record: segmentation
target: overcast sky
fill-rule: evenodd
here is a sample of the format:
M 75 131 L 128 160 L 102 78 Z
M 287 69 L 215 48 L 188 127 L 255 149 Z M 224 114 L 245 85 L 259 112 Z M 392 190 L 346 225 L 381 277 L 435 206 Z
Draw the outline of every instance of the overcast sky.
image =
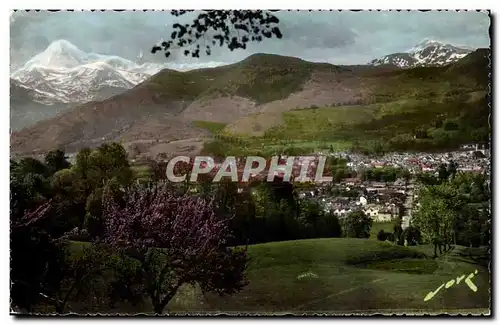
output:
M 490 43 L 488 31 L 490 22 L 486 12 L 369 12 L 329 11 L 320 12 L 280 12 L 276 14 L 280 19 L 280 28 L 284 36 L 281 40 L 267 40 L 259 44 L 253 44 L 245 51 L 218 51 L 211 56 L 198 59 L 202 61 L 214 61 L 231 63 L 242 59 L 252 53 L 261 52 L 297 56 L 308 60 L 328 62 L 336 64 L 364 64 L 375 58 L 388 54 L 407 50 L 425 39 L 431 39 L 471 47 L 488 47 Z M 11 65 L 18 66 L 46 48 L 51 42 L 60 39 L 66 39 L 84 51 L 102 54 L 113 54 L 134 60 L 142 50 L 147 61 L 166 61 L 162 54 L 150 55 L 150 48 L 163 37 L 168 38 L 171 24 L 180 19 L 167 12 L 37 12 L 16 12 L 11 17 Z M 170 60 L 187 61 L 184 56 L 175 56 Z

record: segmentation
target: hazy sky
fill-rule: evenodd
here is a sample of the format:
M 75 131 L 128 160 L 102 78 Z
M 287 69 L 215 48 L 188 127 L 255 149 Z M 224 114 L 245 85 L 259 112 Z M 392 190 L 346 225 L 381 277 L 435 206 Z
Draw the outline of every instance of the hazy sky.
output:
M 211 56 L 198 59 L 204 61 L 234 62 L 256 52 L 274 53 L 295 56 L 314 61 L 320 61 L 338 64 L 363 64 L 375 58 L 388 54 L 407 50 L 425 39 L 439 40 L 456 45 L 462 45 L 472 47 L 488 47 L 490 43 L 488 32 L 490 21 L 486 12 L 351 12 L 347 11 L 299 12 L 277 12 L 280 22 L 280 28 L 284 36 L 281 40 L 267 40 L 259 44 L 253 44 L 245 51 L 217 51 Z M 54 40 L 66 39 L 84 51 L 117 55 L 134 60 L 142 50 L 147 61 L 166 61 L 162 54 L 150 55 L 150 48 L 163 37 L 168 38 L 171 24 L 180 19 L 167 12 L 39 12 L 16 12 L 11 17 L 11 62 L 15 67 L 25 62 L 36 54 L 42 51 Z M 182 56 L 175 56 L 171 60 L 187 60 Z

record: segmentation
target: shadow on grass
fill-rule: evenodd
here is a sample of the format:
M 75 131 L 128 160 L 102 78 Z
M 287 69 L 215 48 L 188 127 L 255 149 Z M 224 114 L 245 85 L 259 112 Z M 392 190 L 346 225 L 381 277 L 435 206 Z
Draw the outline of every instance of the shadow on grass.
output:
M 399 260 L 380 261 L 367 264 L 364 266 L 369 269 L 375 269 L 387 271 L 398 272 L 412 274 L 432 274 L 438 267 L 437 262 L 431 259 L 401 259 Z

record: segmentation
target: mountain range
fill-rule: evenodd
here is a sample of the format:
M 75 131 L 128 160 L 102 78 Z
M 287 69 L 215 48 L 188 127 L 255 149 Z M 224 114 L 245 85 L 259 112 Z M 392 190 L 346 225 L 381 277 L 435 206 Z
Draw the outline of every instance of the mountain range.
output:
M 442 98 L 461 92 L 479 94 L 485 93 L 488 81 L 488 49 L 473 51 L 456 62 L 446 66 L 433 68 L 420 72 L 389 65 L 338 66 L 324 63 L 312 63 L 297 58 L 266 54 L 255 54 L 238 63 L 218 67 L 184 71 L 164 69 L 132 88 L 110 98 L 81 104 L 50 119 L 44 120 L 11 135 L 12 152 L 22 153 L 43 152 L 56 148 L 61 148 L 73 153 L 83 147 L 96 146 L 109 141 L 119 141 L 128 146 L 138 146 L 152 153 L 190 150 L 211 136 L 210 132 L 200 126 L 200 122 L 226 125 L 226 131 L 258 136 L 280 121 L 283 113 L 291 110 L 311 107 L 363 105 L 431 97 Z
M 20 68 L 11 73 L 11 78 L 17 81 L 21 86 L 34 90 L 32 98 L 37 102 L 45 104 L 64 103 L 82 103 L 94 100 L 100 100 L 111 97 L 135 86 L 166 67 L 181 71 L 191 67 L 179 65 L 175 66 L 164 64 L 145 63 L 139 64 L 120 57 L 84 52 L 66 40 L 58 40 L 49 45 L 46 49 L 27 62 Z M 409 68 L 417 66 L 445 65 L 454 62 L 470 53 L 472 49 L 462 48 L 430 40 L 426 40 L 405 53 L 395 53 L 373 60 L 368 64 L 375 65 L 391 65 L 403 68 Z M 200 63 L 200 67 L 215 67 L 223 64 L 218 62 Z

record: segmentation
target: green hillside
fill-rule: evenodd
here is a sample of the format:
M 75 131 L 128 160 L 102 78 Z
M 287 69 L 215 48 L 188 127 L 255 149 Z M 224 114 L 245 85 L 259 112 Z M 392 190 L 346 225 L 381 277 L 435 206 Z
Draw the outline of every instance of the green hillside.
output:
M 485 312 L 489 307 L 489 273 L 486 267 L 480 266 L 461 256 L 466 249 L 458 247 L 449 253 L 435 260 L 426 257 L 425 252 L 429 249 L 425 246 L 414 249 L 372 240 L 354 239 L 315 239 L 254 245 L 249 247 L 249 253 L 252 259 L 248 273 L 249 285 L 241 292 L 230 297 L 221 297 L 214 295 L 199 296 L 194 289 L 185 288 L 169 307 L 170 311 L 231 312 L 270 312 L 309 313 L 318 312 L 337 313 L 375 310 L 388 313 L 409 312 L 430 312 L 467 310 L 471 312 Z M 478 288 L 477 292 L 473 292 L 463 283 L 440 291 L 432 300 L 424 301 L 426 295 L 448 281 L 464 274 L 468 275 L 478 269 L 478 274 L 472 279 Z
M 277 148 L 269 150 L 283 150 L 287 147 L 305 148 L 309 150 L 333 147 L 366 149 L 379 147 L 383 150 L 423 150 L 455 148 L 460 144 L 475 141 L 486 141 L 489 133 L 487 118 L 490 112 L 488 94 L 488 50 L 477 50 L 456 63 L 443 67 L 430 67 L 391 71 L 375 71 L 365 72 L 365 78 L 371 79 L 376 86 L 374 93 L 373 103 L 358 105 L 299 109 L 279 114 L 261 114 L 245 118 L 237 122 L 236 126 L 226 128 L 224 139 L 226 150 L 241 151 L 241 143 L 249 151 L 257 151 L 263 148 Z M 273 126 L 267 129 L 262 136 L 256 136 L 252 133 L 259 121 L 264 119 Z M 232 148 L 227 139 L 232 137 L 242 138 L 234 144 L 239 148 Z M 208 143 L 208 147 L 217 145 Z
M 11 150 L 18 153 L 43 152 L 59 147 L 79 148 L 93 145 L 102 138 L 115 141 L 130 141 L 150 139 L 168 141 L 205 136 L 207 129 L 218 137 L 215 142 L 207 143 L 206 152 L 216 154 L 272 154 L 285 150 L 292 152 L 310 152 L 319 148 L 356 148 L 363 150 L 382 147 L 386 150 L 422 150 L 452 148 L 464 142 L 483 141 L 488 137 L 488 80 L 489 63 L 488 50 L 479 50 L 448 66 L 408 69 L 366 66 L 337 66 L 329 64 L 308 62 L 297 58 L 266 54 L 255 54 L 240 62 L 226 66 L 182 72 L 165 69 L 129 91 L 97 103 L 89 103 L 15 133 L 11 137 Z M 114 128 L 109 139 L 111 124 Z M 424 135 L 413 140 L 416 134 Z M 313 110 L 314 105 L 323 106 Z M 222 124 L 227 124 L 222 132 Z
M 356 75 L 367 80 L 372 80 L 375 87 L 373 102 L 385 101 L 402 98 L 438 97 L 482 89 L 487 86 L 488 57 L 488 49 L 482 49 L 474 52 L 458 62 L 446 67 L 432 67 L 416 68 L 407 70 L 380 68 L 365 66 L 337 66 L 325 63 L 313 63 L 298 58 L 267 54 L 255 54 L 242 61 L 230 65 L 213 68 L 200 69 L 183 72 L 165 69 L 152 77 L 140 86 L 153 90 L 163 99 L 176 100 L 193 100 L 200 96 L 235 95 L 251 99 L 260 104 L 285 98 L 300 89 L 313 72 L 322 72 L 339 77 Z
M 160 96 L 165 99 L 184 100 L 193 100 L 200 96 L 235 95 L 254 100 L 259 104 L 282 99 L 299 90 L 309 77 L 313 71 L 323 71 L 333 73 L 345 69 L 334 65 L 308 62 L 297 58 L 266 54 L 255 54 L 240 62 L 230 65 L 215 68 L 201 69 L 184 72 L 169 70 L 164 70 L 152 77 L 143 87 L 147 87 L 161 94 Z

